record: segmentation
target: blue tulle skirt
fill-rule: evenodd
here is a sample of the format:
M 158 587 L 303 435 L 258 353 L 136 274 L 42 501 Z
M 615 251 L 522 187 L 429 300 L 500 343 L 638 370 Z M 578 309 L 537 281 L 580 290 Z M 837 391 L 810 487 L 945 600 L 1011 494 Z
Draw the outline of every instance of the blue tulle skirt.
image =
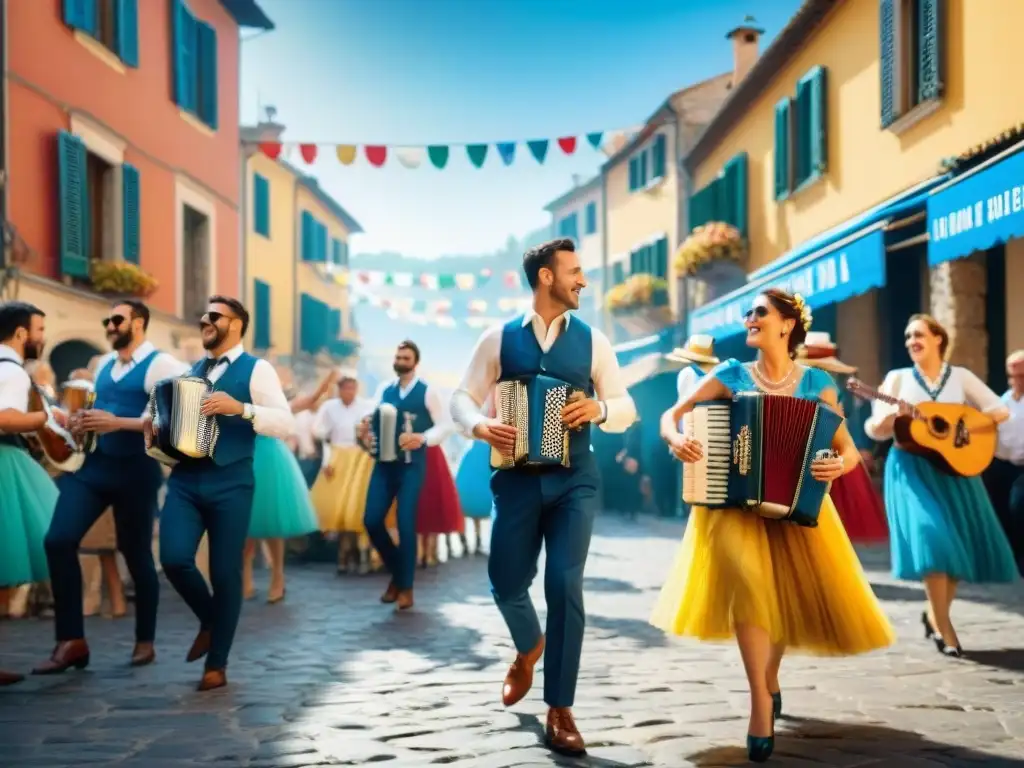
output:
M 926 574 L 939 573 L 970 583 L 1006 583 L 1016 581 L 1018 574 L 1012 551 L 980 477 L 966 478 L 949 475 L 938 470 L 928 460 L 894 447 L 886 459 L 884 483 L 885 502 L 890 532 L 892 571 L 896 579 L 921 580 Z
M 465 518 L 490 518 L 493 500 L 490 484 L 492 472 L 490 465 L 490 445 L 481 441 L 475 441 L 462 459 L 458 468 L 456 478 L 456 487 Z
M 300 537 L 318 530 L 318 522 L 310 500 L 308 488 L 298 461 L 283 441 L 265 436 L 257 436 L 253 466 L 255 478 L 255 489 L 249 533 L 250 538 L 263 539 Z
M 47 581 L 49 577 L 44 542 L 56 506 L 58 491 L 54 482 L 43 468 L 22 449 L 0 443 L 0 588 Z

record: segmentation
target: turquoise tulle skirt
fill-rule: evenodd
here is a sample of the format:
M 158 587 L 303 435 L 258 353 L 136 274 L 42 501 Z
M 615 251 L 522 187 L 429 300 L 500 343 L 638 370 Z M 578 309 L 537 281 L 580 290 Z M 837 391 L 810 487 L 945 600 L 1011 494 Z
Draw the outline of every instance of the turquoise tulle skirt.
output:
M 298 461 L 283 441 L 265 436 L 257 436 L 253 467 L 256 481 L 249 537 L 257 539 L 290 538 L 302 536 L 318 530 L 318 522 L 310 500 L 309 491 Z
M 46 471 L 23 450 L 12 446 L 0 444 L 0 588 L 47 581 L 49 577 L 44 542 L 56 505 L 58 494 L 57 487 Z
M 921 580 L 926 574 L 939 573 L 970 583 L 1009 583 L 1019 578 L 1012 551 L 980 477 L 967 478 L 948 475 L 938 470 L 926 459 L 894 447 L 886 459 L 884 484 L 885 502 L 890 532 L 892 571 L 896 579 Z
M 475 441 L 459 463 L 455 482 L 464 516 L 468 518 L 490 518 L 493 500 L 490 484 L 492 473 L 490 465 L 490 445 L 481 441 Z

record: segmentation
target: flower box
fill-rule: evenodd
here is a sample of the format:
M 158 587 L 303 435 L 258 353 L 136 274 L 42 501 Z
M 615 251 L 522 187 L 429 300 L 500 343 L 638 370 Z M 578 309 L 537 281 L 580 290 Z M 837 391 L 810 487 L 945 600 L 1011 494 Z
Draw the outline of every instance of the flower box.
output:
M 697 275 L 718 262 L 725 261 L 740 265 L 747 253 L 747 245 L 738 229 L 728 224 L 720 222 L 712 222 L 696 227 L 676 252 L 674 267 L 678 275 Z
M 90 283 L 94 291 L 105 295 L 145 298 L 149 297 L 156 290 L 159 285 L 158 281 L 137 265 L 123 261 L 94 261 L 91 266 L 90 273 Z
M 637 274 L 629 277 L 625 282 L 610 289 L 605 297 L 606 306 L 613 314 L 640 308 L 657 308 L 666 307 L 669 302 L 667 281 L 649 274 Z

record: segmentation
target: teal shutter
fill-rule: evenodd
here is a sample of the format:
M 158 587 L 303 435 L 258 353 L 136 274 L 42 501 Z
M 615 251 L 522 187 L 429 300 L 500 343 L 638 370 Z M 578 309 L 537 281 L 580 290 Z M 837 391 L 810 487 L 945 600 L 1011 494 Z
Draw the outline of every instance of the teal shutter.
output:
M 595 233 L 597 228 L 597 221 L 596 202 L 589 202 L 585 209 L 585 233 L 589 235 Z
M 328 245 L 328 235 L 326 226 L 324 224 L 317 222 L 317 244 L 315 256 L 316 261 L 326 264 L 329 258 Z
M 339 264 L 344 267 L 348 267 L 349 263 L 349 247 L 347 241 L 343 240 L 341 242 L 341 260 Z
M 613 286 L 621 285 L 625 280 L 624 263 L 620 260 L 613 265 Z
M 798 188 L 802 184 L 810 177 L 812 172 L 811 161 L 811 118 L 812 96 L 811 82 L 806 76 L 798 82 L 797 87 L 795 106 L 796 111 L 794 151 L 794 187 Z
M 917 68 L 918 78 L 917 87 L 918 103 L 940 98 L 943 91 L 943 43 L 944 39 L 943 4 L 941 0 L 918 0 L 918 31 L 919 37 L 917 49 L 919 59 Z
M 725 166 L 722 177 L 717 182 L 720 187 L 719 195 L 722 206 L 719 210 L 720 220 L 727 222 L 737 228 L 742 236 L 747 237 L 748 217 L 748 162 L 746 153 L 740 153 L 732 158 Z
M 89 278 L 89 235 L 88 231 L 89 205 L 86 177 L 86 148 L 80 138 L 61 130 L 58 135 L 58 177 L 60 204 L 60 265 L 62 275 L 85 278 Z
M 270 237 L 270 196 L 269 181 L 260 174 L 254 174 L 253 183 L 254 231 L 265 237 Z
M 123 229 L 123 257 L 125 261 L 135 264 L 140 264 L 141 241 L 140 236 L 140 178 L 139 171 L 134 167 L 128 164 L 122 164 Z
M 341 253 L 341 241 L 337 238 L 332 238 L 331 243 L 332 248 L 331 257 L 331 263 L 335 265 L 340 265 L 342 256 Z
M 197 27 L 195 19 L 181 0 L 172 0 L 174 60 L 174 101 L 180 108 L 194 113 L 197 109 Z
M 629 159 L 629 191 L 632 192 L 638 188 L 638 169 L 636 159 L 635 157 Z
M 131 67 L 139 67 L 138 11 L 138 0 L 115 0 L 115 30 L 117 50 L 117 54 L 124 64 Z
M 896 4 L 898 0 L 880 0 L 880 110 L 881 128 L 886 129 L 898 118 L 898 106 L 896 102 L 896 93 L 895 82 L 897 62 L 896 57 Z
M 301 229 L 300 242 L 301 260 L 307 262 L 314 260 L 315 244 L 315 223 L 311 214 L 307 211 L 303 211 L 301 217 Z
M 215 131 L 218 127 L 218 65 L 216 32 L 212 26 L 199 20 L 196 24 L 198 86 L 197 113 L 200 119 Z
M 340 338 L 342 327 L 342 314 L 341 310 L 328 307 L 329 313 L 328 339 L 330 343 L 336 341 Z
M 96 0 L 63 0 L 63 20 L 68 27 L 82 31 L 94 36 L 97 34 L 97 22 L 98 16 Z
M 655 139 L 652 149 L 652 178 L 657 179 L 664 177 L 666 172 L 666 138 L 664 134 L 658 134 Z
M 648 153 L 646 149 L 643 152 L 639 153 L 636 159 L 638 168 L 638 188 L 641 189 L 647 186 L 648 180 Z
M 792 113 L 791 100 L 787 97 L 778 102 L 775 107 L 774 177 L 774 194 L 775 200 L 781 200 L 787 197 L 792 188 L 791 183 L 791 159 L 790 155 L 791 139 L 791 117 Z
M 663 236 L 655 245 L 655 276 L 666 280 L 669 274 L 668 263 L 668 239 Z
M 310 310 L 310 297 L 303 292 L 300 296 L 300 342 L 299 340 L 300 351 L 309 353 L 311 348 L 310 336 L 312 329 L 312 316 Z
M 271 286 L 267 283 L 260 280 L 254 280 L 255 314 L 254 325 L 253 348 L 261 350 L 265 350 L 271 348 Z
M 828 144 L 827 140 L 828 122 L 828 103 L 827 70 L 823 67 L 819 66 L 812 69 L 808 75 L 810 79 L 809 114 L 809 166 L 812 175 L 816 174 L 821 175 L 826 172 L 828 164 Z
M 719 184 L 716 180 L 693 194 L 688 202 L 688 215 L 690 231 L 711 221 L 715 221 L 718 216 L 717 198 L 719 190 Z

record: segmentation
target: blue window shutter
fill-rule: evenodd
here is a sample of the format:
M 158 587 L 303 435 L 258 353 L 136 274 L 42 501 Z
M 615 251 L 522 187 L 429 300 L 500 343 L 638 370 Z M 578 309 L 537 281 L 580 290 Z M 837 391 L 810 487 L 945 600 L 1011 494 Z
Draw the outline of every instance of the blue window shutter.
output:
M 171 0 L 173 28 L 174 63 L 174 101 L 182 109 L 195 113 L 197 109 L 197 40 L 196 21 L 181 0 Z
M 638 168 L 638 188 L 642 189 L 648 184 L 648 151 L 644 150 L 636 157 Z
M 342 326 L 342 313 L 340 309 L 329 308 L 330 320 L 328 329 L 329 331 L 329 342 L 337 341 L 340 338 Z
M 331 238 L 331 263 L 335 265 L 341 265 L 341 241 L 337 238 Z
M 827 71 L 824 67 L 818 66 L 809 72 L 810 84 L 809 111 L 809 148 L 810 152 L 809 165 L 812 174 L 825 174 L 828 164 L 828 144 L 827 140 L 828 124 L 828 104 Z
M 119 57 L 125 65 L 132 67 L 139 67 L 138 8 L 138 0 L 115 0 L 115 28 L 117 51 Z
M 667 279 L 669 274 L 668 265 L 668 241 L 667 237 L 663 237 L 655 244 L 655 275 L 660 278 Z
M 666 170 L 666 138 L 664 134 L 659 133 L 654 140 L 653 149 L 653 163 L 652 178 L 661 178 L 665 176 Z
M 317 243 L 316 260 L 322 263 L 327 263 L 329 259 L 328 244 L 328 235 L 326 226 L 318 221 L 317 228 Z
M 271 348 L 271 286 L 267 283 L 260 280 L 254 280 L 255 314 L 254 325 L 253 348 L 261 350 L 265 350 Z
M 58 135 L 58 166 L 60 209 L 60 259 L 61 273 L 67 276 L 89 278 L 89 239 L 88 232 L 89 204 L 86 180 L 86 148 L 81 139 L 69 133 L 61 131 Z
M 638 254 L 635 250 L 630 252 L 629 256 L 630 268 L 630 275 L 638 273 L 638 260 L 637 258 Z
M 942 15 L 943 3 L 939 0 L 918 0 L 918 30 L 919 38 L 917 46 L 918 60 L 917 75 L 918 73 L 917 91 L 918 103 L 940 98 L 943 92 L 943 52 L 945 35 Z
M 632 192 L 638 188 L 638 169 L 636 159 L 635 157 L 629 159 L 629 191 Z
M 97 32 L 97 21 L 98 15 L 97 11 L 96 0 L 63 0 L 63 18 L 66 25 L 70 28 L 80 30 L 94 36 Z
M 896 57 L 896 4 L 899 0 L 880 0 L 880 112 L 881 128 L 888 128 L 898 117 L 899 107 L 896 103 L 896 85 L 895 81 L 897 64 Z
M 270 237 L 270 194 L 269 181 L 260 174 L 254 174 L 253 183 L 254 231 L 265 237 Z
M 123 229 L 123 257 L 125 261 L 135 264 L 139 264 L 141 247 L 140 228 L 141 215 L 140 206 L 140 178 L 139 171 L 129 164 L 122 164 Z
M 311 214 L 307 211 L 302 211 L 301 218 L 301 232 L 300 239 L 301 261 L 308 262 L 313 260 L 315 232 L 314 227 L 314 222 Z
M 736 227 L 745 238 L 747 234 L 748 216 L 748 186 L 747 179 L 748 165 L 746 153 L 740 153 L 729 160 L 724 169 L 722 177 L 718 180 L 720 201 L 722 206 L 719 210 L 720 219 Z
M 774 196 L 776 200 L 784 199 L 792 189 L 791 178 L 791 158 L 790 154 L 791 140 L 791 100 L 787 97 L 778 102 L 775 107 L 774 177 Z
M 341 260 L 340 264 L 345 267 L 348 267 L 349 263 L 349 249 L 348 242 L 342 239 L 341 244 Z
M 596 202 L 589 202 L 585 209 L 585 233 L 589 235 L 595 233 L 597 228 L 597 221 Z
M 198 57 L 197 65 L 198 79 L 198 98 L 197 109 L 199 118 L 215 131 L 218 127 L 218 65 L 216 32 L 212 26 L 199 20 L 196 24 L 196 33 Z
M 811 124 L 812 94 L 811 81 L 805 76 L 798 82 L 797 87 L 795 106 L 796 113 L 794 151 L 794 186 L 798 187 L 810 177 L 813 170 L 811 164 Z

